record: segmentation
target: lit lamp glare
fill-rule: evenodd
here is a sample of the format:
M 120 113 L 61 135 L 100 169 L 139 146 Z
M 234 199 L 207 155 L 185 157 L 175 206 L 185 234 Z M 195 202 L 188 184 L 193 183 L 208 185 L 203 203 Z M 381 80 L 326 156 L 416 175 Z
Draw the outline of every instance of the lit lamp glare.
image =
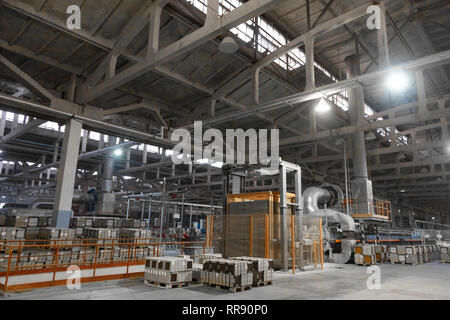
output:
M 321 98 L 315 109 L 316 111 L 317 112 L 322 113 L 330 111 L 331 107 L 330 106 L 326 101 L 325 99 Z
M 114 155 L 117 156 L 121 156 L 122 154 L 122 150 L 119 148 L 114 150 Z
M 407 75 L 403 72 L 397 71 L 399 72 L 394 72 L 389 75 L 386 82 L 387 86 L 391 91 L 398 92 L 402 92 L 407 88 L 409 84 L 409 80 Z

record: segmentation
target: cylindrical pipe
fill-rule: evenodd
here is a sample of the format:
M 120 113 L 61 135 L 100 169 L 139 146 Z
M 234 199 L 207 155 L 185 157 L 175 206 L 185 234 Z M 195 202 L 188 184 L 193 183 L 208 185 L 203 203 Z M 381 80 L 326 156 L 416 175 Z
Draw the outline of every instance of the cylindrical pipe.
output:
M 114 163 L 114 159 L 112 155 L 108 155 L 105 159 L 104 164 L 103 176 L 102 183 L 102 191 L 106 193 L 111 193 L 113 188 L 113 177 Z

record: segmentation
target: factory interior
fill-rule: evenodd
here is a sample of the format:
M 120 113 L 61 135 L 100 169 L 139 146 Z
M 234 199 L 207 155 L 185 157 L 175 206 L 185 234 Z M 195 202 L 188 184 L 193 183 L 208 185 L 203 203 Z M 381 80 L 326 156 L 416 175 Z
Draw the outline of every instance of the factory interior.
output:
M 443 0 L 0 0 L 0 302 L 18 300 L 403 300 L 450 300 L 450 80 L 450 1 Z

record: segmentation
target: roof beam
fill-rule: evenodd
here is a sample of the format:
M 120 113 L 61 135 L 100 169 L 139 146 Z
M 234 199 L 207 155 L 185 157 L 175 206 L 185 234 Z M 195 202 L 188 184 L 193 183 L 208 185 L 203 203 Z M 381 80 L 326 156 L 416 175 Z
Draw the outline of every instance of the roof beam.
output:
M 214 38 L 236 26 L 277 6 L 289 0 L 251 0 L 221 17 L 216 16 L 212 18 L 207 18 L 205 25 L 201 28 L 189 34 L 172 44 L 160 50 L 155 54 L 147 56 L 144 60 L 115 75 L 112 79 L 107 79 L 94 87 L 90 87 L 86 84 L 82 86 L 78 97 L 78 101 L 83 102 L 88 102 L 140 76 L 146 73 L 155 67 L 163 64 L 177 57 Z M 213 14 L 218 15 L 218 13 Z
M 22 135 L 26 133 L 30 130 L 35 128 L 47 122 L 46 120 L 36 119 L 28 123 L 17 128 L 11 132 L 4 136 L 0 138 L 0 145 L 1 145 Z
M 56 98 L 56 97 L 43 87 L 40 84 L 14 64 L 2 55 L 0 55 L 0 63 L 4 66 L 14 74 L 21 80 L 25 82 L 29 89 L 47 98 L 52 104 Z

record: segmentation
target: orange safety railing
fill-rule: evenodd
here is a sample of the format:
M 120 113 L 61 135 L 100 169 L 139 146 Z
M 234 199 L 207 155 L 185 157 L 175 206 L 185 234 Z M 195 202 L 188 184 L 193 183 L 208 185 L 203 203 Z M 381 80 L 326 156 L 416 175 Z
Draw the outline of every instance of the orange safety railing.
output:
M 81 270 L 91 271 L 92 275 L 80 278 L 80 283 L 102 281 L 132 277 L 143 276 L 143 272 L 130 271 L 130 267 L 144 265 L 147 256 L 161 256 L 161 246 L 172 246 L 183 254 L 185 247 L 202 244 L 202 253 L 204 253 L 207 245 L 205 241 L 177 242 L 159 242 L 150 238 L 129 239 L 125 238 L 116 238 L 114 239 L 81 239 L 59 240 L 2 240 L 1 244 L 3 253 L 0 253 L 0 290 L 5 292 L 31 289 L 45 287 L 63 285 L 67 284 L 67 279 L 56 279 L 57 273 L 67 272 L 69 266 L 76 266 Z M 24 275 L 36 275 L 35 280 L 25 283 L 9 284 L 9 280 L 16 276 Z M 96 271 L 100 269 L 126 267 L 124 272 L 106 275 L 98 275 Z M 46 281 L 37 281 L 44 273 L 47 277 Z M 50 274 L 51 280 L 47 279 Z
M 391 203 L 389 200 L 375 199 L 373 201 L 374 213 L 375 215 L 390 218 L 391 212 Z M 352 198 L 348 198 L 350 199 L 343 199 L 342 206 L 342 212 L 346 212 L 347 206 L 349 207 L 349 212 L 353 213 L 351 214 L 356 214 L 360 213 L 358 206 L 358 203 Z

